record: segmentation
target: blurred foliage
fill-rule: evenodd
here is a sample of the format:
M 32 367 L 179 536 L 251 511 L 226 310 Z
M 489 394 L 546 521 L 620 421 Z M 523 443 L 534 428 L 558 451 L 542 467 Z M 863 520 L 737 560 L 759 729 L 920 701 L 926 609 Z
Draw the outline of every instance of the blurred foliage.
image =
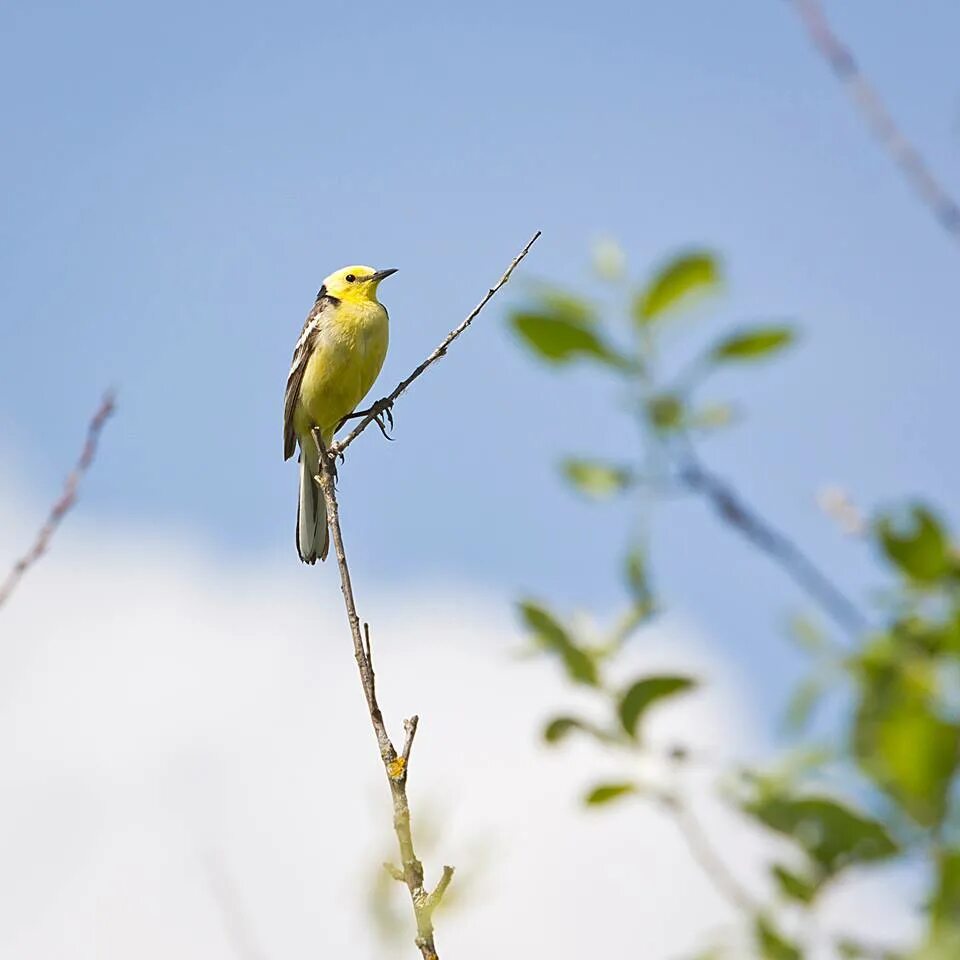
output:
M 793 737 L 805 735 L 822 700 L 832 698 L 829 752 L 810 745 L 789 750 L 767 770 L 740 770 L 723 778 L 717 794 L 758 830 L 780 838 L 762 897 L 742 892 L 731 896 L 755 956 L 767 960 L 804 960 L 815 955 L 876 960 L 943 960 L 960 958 L 960 811 L 958 805 L 960 746 L 960 555 L 937 512 L 921 502 L 879 512 L 864 528 L 864 541 L 874 548 L 883 589 L 860 628 L 826 630 L 812 616 L 793 617 L 788 633 L 810 661 L 810 674 L 799 679 L 786 711 L 785 730 Z M 796 343 L 796 330 L 777 318 L 699 334 L 693 324 L 678 325 L 675 318 L 723 290 L 722 261 L 708 250 L 688 250 L 662 263 L 644 283 L 628 284 L 625 254 L 607 239 L 595 251 L 594 271 L 618 304 L 604 307 L 574 291 L 542 284 L 509 319 L 523 348 L 551 367 L 587 363 L 627 393 L 627 414 L 635 418 L 644 441 L 634 455 L 611 462 L 582 450 L 560 463 L 560 476 L 579 496 L 605 502 L 641 487 L 648 507 L 661 494 L 705 495 L 704 487 L 689 483 L 691 463 L 703 475 L 697 448 L 699 435 L 731 426 L 736 408 L 728 398 L 699 399 L 714 370 L 775 360 Z M 692 761 L 682 744 L 653 759 L 666 762 L 664 783 L 638 773 L 656 751 L 643 736 L 647 715 L 696 692 L 696 678 L 670 674 L 637 676 L 625 684 L 615 683 L 636 633 L 653 622 L 662 608 L 650 579 L 650 560 L 640 543 L 630 543 L 622 564 L 626 601 L 604 634 L 586 636 L 576 623 L 541 603 L 521 602 L 519 612 L 536 650 L 559 664 L 565 676 L 595 701 L 590 718 L 567 712 L 546 721 L 542 738 L 552 747 L 579 736 L 624 762 L 624 777 L 593 784 L 583 795 L 584 805 L 599 809 L 626 801 L 658 801 L 684 827 L 674 771 Z M 864 944 L 851 937 L 824 934 L 812 920 L 826 890 L 853 870 L 860 874 L 894 864 L 909 864 L 928 881 L 922 937 L 914 944 Z M 757 517 L 749 531 L 729 497 L 719 505 L 718 514 L 793 576 L 781 546 L 783 539 Z M 715 851 L 698 860 L 721 892 L 736 889 L 736 864 L 725 865 Z M 730 956 L 722 945 L 700 956 Z M 826 762 L 830 762 L 830 789 L 824 789 Z

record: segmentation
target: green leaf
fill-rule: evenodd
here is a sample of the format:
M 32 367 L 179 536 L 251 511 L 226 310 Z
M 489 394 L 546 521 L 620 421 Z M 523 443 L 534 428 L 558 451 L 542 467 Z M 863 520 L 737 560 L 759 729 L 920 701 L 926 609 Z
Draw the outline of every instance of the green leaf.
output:
M 574 294 L 554 288 L 544 288 L 539 293 L 539 300 L 544 308 L 543 313 L 555 319 L 562 320 L 581 326 L 594 326 L 598 318 L 595 306 L 590 302 Z
M 897 646 L 876 640 L 853 666 L 857 676 L 859 698 L 855 713 L 853 750 L 860 767 L 899 804 L 905 813 L 921 826 L 934 827 L 942 823 L 947 811 L 960 749 L 960 726 L 940 716 L 936 704 L 936 665 L 923 656 L 900 655 Z
M 633 318 L 638 325 L 646 325 L 659 318 L 666 313 L 688 303 L 696 297 L 716 291 L 720 284 L 720 268 L 717 260 L 711 253 L 704 251 L 690 251 L 675 258 L 660 269 L 646 288 L 638 293 L 634 300 L 632 310 Z
M 937 859 L 936 887 L 929 908 L 931 926 L 935 929 L 952 929 L 960 932 L 960 849 L 952 847 L 943 851 Z
M 815 880 L 805 877 L 779 864 L 775 864 L 771 867 L 771 872 L 782 894 L 789 899 L 805 904 L 812 903 L 818 892 L 819 886 Z
M 706 431 L 718 430 L 728 426 L 734 422 L 737 412 L 733 405 L 726 403 L 716 403 L 707 405 L 695 411 L 688 419 L 689 426 L 695 429 Z
M 948 540 L 939 522 L 930 510 L 920 503 L 911 507 L 906 518 L 900 518 L 887 514 L 878 518 L 875 525 L 875 531 L 886 557 L 907 576 L 917 581 L 926 582 L 934 581 L 946 574 L 950 569 L 949 545 Z
M 597 500 L 608 499 L 631 485 L 633 478 L 630 468 L 583 459 L 571 458 L 562 463 L 561 468 L 568 481 L 583 494 Z
M 584 798 L 585 804 L 592 806 L 606 804 L 637 792 L 637 786 L 629 782 L 599 784 L 591 789 Z
M 871 862 L 892 857 L 898 852 L 898 846 L 883 823 L 855 811 L 835 799 L 817 795 L 795 796 L 761 783 L 757 795 L 742 804 L 743 810 L 773 830 L 790 837 L 808 854 L 825 877 L 830 877 L 850 864 Z
M 599 732 L 590 724 L 577 718 L 569 716 L 559 716 L 550 720 L 543 729 L 543 739 L 550 744 L 557 744 L 574 731 L 580 731 L 596 737 Z
M 519 605 L 522 618 L 529 629 L 547 649 L 558 650 L 572 643 L 570 638 L 565 629 L 547 609 L 531 601 L 524 601 Z
M 800 949 L 778 932 L 767 918 L 761 916 L 757 918 L 755 932 L 758 946 L 762 960 L 802 960 L 802 953 Z
M 592 358 L 614 367 L 624 370 L 633 368 L 631 362 L 607 345 L 587 324 L 552 314 L 528 312 L 516 312 L 511 318 L 514 327 L 521 339 L 544 360 L 558 365 L 567 363 L 578 358 Z
M 802 649 L 815 656 L 823 655 L 830 650 L 830 643 L 827 636 L 819 625 L 805 615 L 798 614 L 791 617 L 787 627 L 790 638 Z
M 652 593 L 646 571 L 646 565 L 643 553 L 639 547 L 633 547 L 627 555 L 625 562 L 625 570 L 626 582 L 632 596 L 639 604 L 648 605 L 652 598 Z
M 626 733 L 634 739 L 637 735 L 637 727 L 642 717 L 651 706 L 659 701 L 693 689 L 697 682 L 688 677 L 666 675 L 646 677 L 635 681 L 621 696 L 618 707 L 618 712 L 621 724 Z
M 710 356 L 716 362 L 752 361 L 766 358 L 790 345 L 794 339 L 794 331 L 787 325 L 771 325 L 748 328 L 736 332 L 718 343 L 712 350 Z
M 594 271 L 600 279 L 610 282 L 614 282 L 624 278 L 626 267 L 626 256 L 620 244 L 615 240 L 609 237 L 600 239 L 593 245 L 592 254 L 592 263 Z
M 520 613 L 524 622 L 543 648 L 554 653 L 558 654 L 569 677 L 576 682 L 595 687 L 600 681 L 596 662 L 589 653 L 577 645 L 567 631 L 551 613 L 541 606 L 530 601 L 526 601 L 519 604 Z
M 649 398 L 646 403 L 646 409 L 647 419 L 654 428 L 662 432 L 668 432 L 676 429 L 683 424 L 685 408 L 682 400 L 678 395 L 671 393 L 663 393 Z
M 812 676 L 800 683 L 795 689 L 788 703 L 784 721 L 787 732 L 794 734 L 802 732 L 808 725 L 812 715 L 826 691 L 826 680 L 820 676 Z

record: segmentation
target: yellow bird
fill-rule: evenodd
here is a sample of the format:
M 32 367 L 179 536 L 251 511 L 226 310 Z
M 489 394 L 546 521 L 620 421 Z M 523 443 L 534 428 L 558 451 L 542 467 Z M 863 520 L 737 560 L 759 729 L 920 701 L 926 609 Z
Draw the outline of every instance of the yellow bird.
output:
M 377 297 L 378 284 L 397 270 L 376 270 L 367 266 L 348 266 L 325 278 L 295 347 L 286 387 L 284 406 L 284 460 L 291 458 L 298 443 L 300 448 L 300 480 L 296 540 L 300 560 L 310 564 L 327 557 L 329 543 L 325 503 L 314 477 L 319 473 L 319 457 L 311 430 L 319 426 L 325 445 L 329 445 L 338 426 L 354 410 L 372 387 L 381 369 L 388 347 L 388 313 Z

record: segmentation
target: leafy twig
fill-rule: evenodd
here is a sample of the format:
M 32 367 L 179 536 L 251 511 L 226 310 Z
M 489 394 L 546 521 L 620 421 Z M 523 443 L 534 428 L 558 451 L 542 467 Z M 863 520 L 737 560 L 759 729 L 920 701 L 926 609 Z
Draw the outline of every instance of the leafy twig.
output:
M 116 408 L 113 393 L 109 392 L 104 395 L 100 405 L 89 422 L 84 445 L 77 463 L 67 478 L 60 496 L 52 506 L 45 522 L 38 532 L 31 547 L 13 566 L 0 587 L 0 608 L 7 601 L 25 574 L 45 553 L 54 534 L 65 516 L 76 502 L 79 484 L 95 458 L 99 438 L 104 425 Z
M 932 211 L 940 224 L 955 240 L 960 241 L 960 206 L 936 178 L 919 152 L 898 127 L 878 93 L 861 71 L 852 53 L 832 30 L 818 0 L 788 0 L 797 11 L 812 41 L 850 96 L 855 106 L 880 143 L 892 158 L 908 182 Z
M 415 368 L 411 374 L 399 383 L 389 395 L 374 405 L 369 413 L 344 437 L 331 446 L 330 454 L 339 455 L 372 423 L 376 421 L 381 412 L 388 410 L 400 395 L 435 362 L 445 355 L 449 347 L 469 326 L 495 294 L 508 282 L 514 270 L 526 256 L 537 239 L 542 235 L 538 230 L 507 268 L 499 280 L 489 289 L 481 300 L 461 323 L 449 333 L 431 354 Z

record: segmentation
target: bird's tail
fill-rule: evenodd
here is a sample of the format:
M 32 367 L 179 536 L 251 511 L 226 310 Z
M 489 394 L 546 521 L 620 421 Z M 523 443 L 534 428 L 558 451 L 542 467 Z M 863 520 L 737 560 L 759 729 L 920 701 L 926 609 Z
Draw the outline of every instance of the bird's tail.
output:
M 322 560 L 326 559 L 329 543 L 325 503 L 322 492 L 314 478 L 319 472 L 319 455 L 314 444 L 309 443 L 301 446 L 300 467 L 300 484 L 296 533 L 296 540 L 299 557 L 305 563 L 314 564 L 318 557 Z

